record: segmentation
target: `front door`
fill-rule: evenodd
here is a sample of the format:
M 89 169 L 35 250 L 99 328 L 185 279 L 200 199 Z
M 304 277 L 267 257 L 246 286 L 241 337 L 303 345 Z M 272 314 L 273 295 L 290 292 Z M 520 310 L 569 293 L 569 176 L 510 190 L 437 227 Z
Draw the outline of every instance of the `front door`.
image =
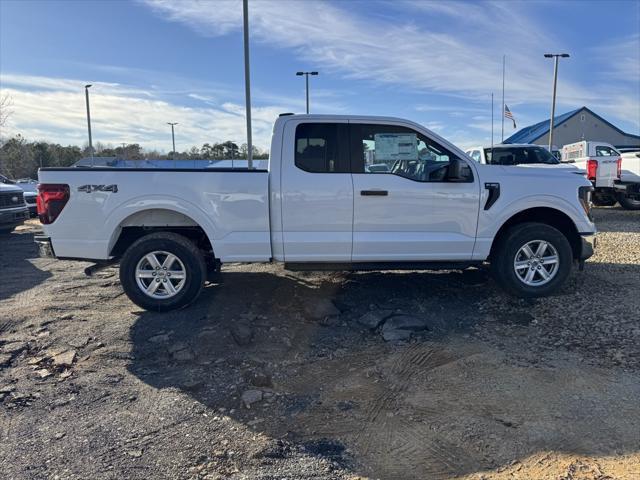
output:
M 353 262 L 388 261 L 471 260 L 475 242 L 480 193 L 479 182 L 466 160 L 462 159 L 465 181 L 452 182 L 447 180 L 447 167 L 454 154 L 424 134 L 405 126 L 380 123 L 356 124 L 350 124 L 352 169 L 354 189 Z

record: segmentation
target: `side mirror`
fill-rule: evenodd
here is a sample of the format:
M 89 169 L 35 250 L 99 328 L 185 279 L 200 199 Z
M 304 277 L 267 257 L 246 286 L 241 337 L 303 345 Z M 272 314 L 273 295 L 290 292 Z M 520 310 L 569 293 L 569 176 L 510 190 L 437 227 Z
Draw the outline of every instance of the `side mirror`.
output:
M 450 161 L 447 167 L 447 172 L 446 179 L 453 182 L 460 181 L 464 180 L 462 173 L 463 162 L 459 159 L 454 157 Z

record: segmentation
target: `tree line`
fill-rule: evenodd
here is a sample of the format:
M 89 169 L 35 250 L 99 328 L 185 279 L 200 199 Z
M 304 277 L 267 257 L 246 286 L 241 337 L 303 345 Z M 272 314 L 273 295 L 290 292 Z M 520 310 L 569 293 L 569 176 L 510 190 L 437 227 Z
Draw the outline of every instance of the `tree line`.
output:
M 37 178 L 37 169 L 43 167 L 69 167 L 82 158 L 90 156 L 89 146 L 66 146 L 42 141 L 30 142 L 19 134 L 6 140 L 0 140 L 0 173 L 10 178 Z M 219 143 L 204 143 L 201 147 L 193 146 L 189 150 L 164 154 L 154 150 L 146 150 L 138 144 L 125 144 L 115 147 L 97 142 L 93 148 L 95 157 L 115 157 L 128 160 L 157 159 L 191 160 L 198 159 L 212 160 L 221 159 L 246 159 L 248 151 L 247 143 L 239 145 L 231 140 Z M 253 146 L 253 159 L 268 159 L 269 153 Z

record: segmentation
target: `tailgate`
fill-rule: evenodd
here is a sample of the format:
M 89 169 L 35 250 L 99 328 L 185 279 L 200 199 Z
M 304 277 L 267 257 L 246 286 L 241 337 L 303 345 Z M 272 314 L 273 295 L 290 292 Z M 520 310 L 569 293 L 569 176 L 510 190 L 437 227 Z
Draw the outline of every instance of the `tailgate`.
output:
M 617 174 L 617 165 L 618 157 L 595 157 L 594 159 L 598 162 L 598 166 L 596 174 L 596 188 L 610 188 L 614 186 L 614 181 L 618 179 Z

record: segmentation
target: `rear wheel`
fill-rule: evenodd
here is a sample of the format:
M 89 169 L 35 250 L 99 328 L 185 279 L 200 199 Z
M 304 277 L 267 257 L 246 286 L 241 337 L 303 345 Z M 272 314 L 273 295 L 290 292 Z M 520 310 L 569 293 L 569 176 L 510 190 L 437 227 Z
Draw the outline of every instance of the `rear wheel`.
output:
M 570 274 L 573 262 L 572 249 L 566 237 L 557 229 L 545 224 L 532 222 L 516 225 L 506 232 L 497 246 L 492 256 L 492 268 L 497 280 L 505 290 L 514 295 L 522 297 L 535 297 L 548 295 L 557 290 Z
M 202 253 L 190 240 L 178 234 L 167 232 L 159 232 L 142 237 L 131 245 L 122 257 L 120 264 L 120 280 L 127 296 L 137 305 L 147 310 L 158 311 L 166 311 L 181 308 L 194 301 L 200 293 L 206 278 L 206 266 Z
M 615 195 L 621 206 L 625 209 L 632 210 L 640 210 L 640 200 L 636 200 L 629 197 L 623 194 L 619 193 Z

